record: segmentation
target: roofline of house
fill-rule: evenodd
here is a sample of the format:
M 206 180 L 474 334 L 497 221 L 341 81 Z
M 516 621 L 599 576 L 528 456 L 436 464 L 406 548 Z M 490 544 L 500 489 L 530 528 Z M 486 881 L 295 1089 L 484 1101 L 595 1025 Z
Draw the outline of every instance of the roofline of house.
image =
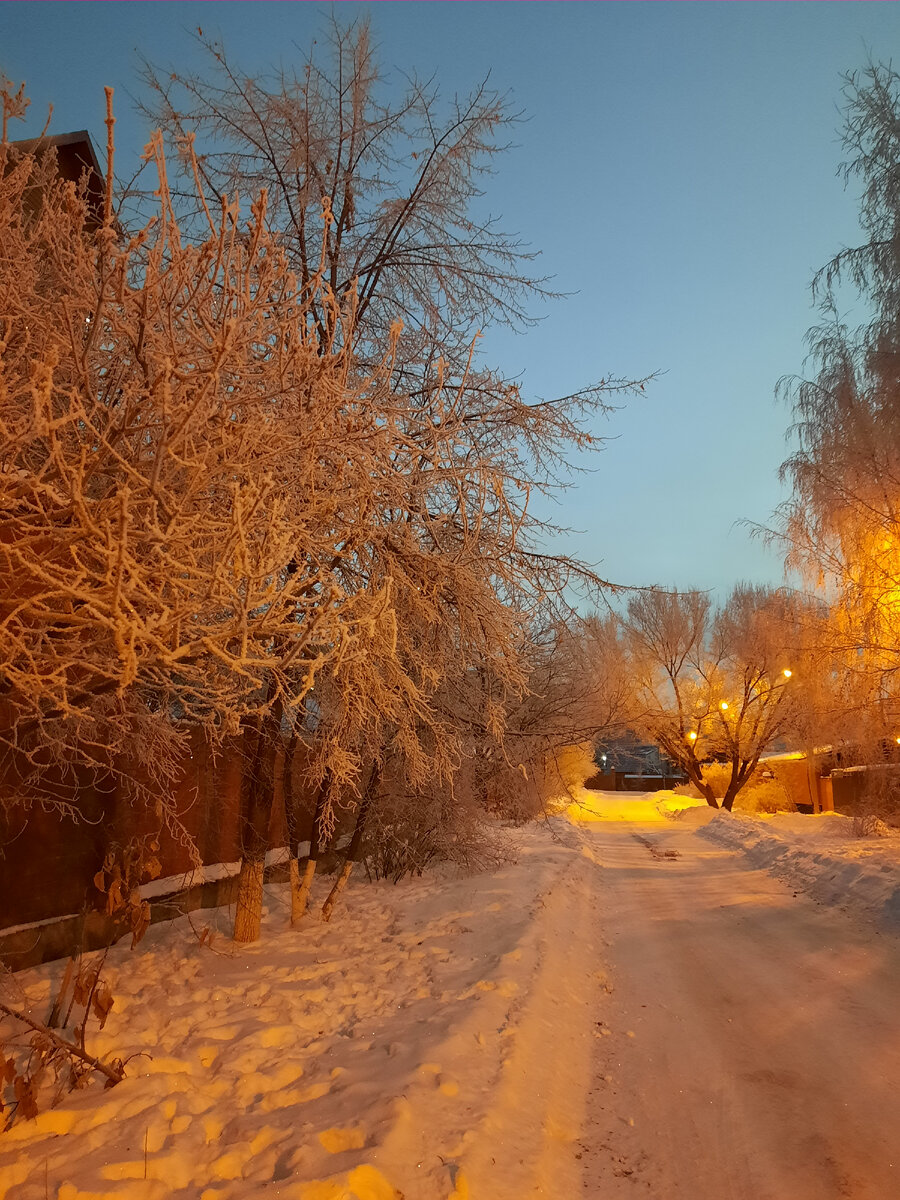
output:
M 91 137 L 86 129 L 63 134 L 47 135 L 36 138 L 14 141 L 9 144 L 26 153 L 30 153 L 36 150 L 82 144 L 86 147 L 89 160 L 87 164 L 102 179 L 104 174 L 100 167 Z

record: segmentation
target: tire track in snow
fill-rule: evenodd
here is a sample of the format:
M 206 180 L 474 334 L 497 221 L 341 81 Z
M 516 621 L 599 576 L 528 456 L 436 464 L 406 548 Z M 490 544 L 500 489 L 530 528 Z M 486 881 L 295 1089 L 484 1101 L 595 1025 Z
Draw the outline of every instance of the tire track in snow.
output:
M 472 1199 L 523 1200 L 527 1197 L 546 1197 L 550 1200 L 581 1195 L 582 1181 L 580 1142 L 584 1127 L 587 1097 L 592 1078 L 596 1000 L 605 977 L 601 969 L 594 864 L 574 855 L 546 897 L 536 929 L 536 973 L 531 990 L 511 1032 L 512 1048 L 502 1070 L 488 1110 L 461 1162 Z

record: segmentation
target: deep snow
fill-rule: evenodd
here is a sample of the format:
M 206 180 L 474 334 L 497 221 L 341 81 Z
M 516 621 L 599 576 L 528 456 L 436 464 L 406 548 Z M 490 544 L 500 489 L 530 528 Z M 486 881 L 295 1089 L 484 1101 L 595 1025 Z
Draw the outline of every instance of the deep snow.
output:
M 510 833 L 517 860 L 494 872 L 463 879 L 441 871 L 400 885 L 352 883 L 330 926 L 311 916 L 301 930 L 289 929 L 286 885 L 270 885 L 263 940 L 247 948 L 227 941 L 228 911 L 201 913 L 152 928 L 137 951 L 114 947 L 103 970 L 117 1001 L 105 1029 L 88 1037 L 91 1052 L 130 1058 L 127 1079 L 111 1091 L 94 1084 L 0 1136 L 0 1197 L 9 1200 L 266 1200 L 502 1200 L 649 1197 L 653 1200 L 823 1200 L 834 1195 L 885 1200 L 900 1194 L 897 1166 L 900 944 L 886 929 L 900 880 L 900 840 L 853 840 L 842 817 L 743 819 L 696 806 L 678 816 L 678 798 L 582 793 L 566 814 Z M 44 1018 L 63 964 L 49 964 L 2 981 L 4 1000 Z

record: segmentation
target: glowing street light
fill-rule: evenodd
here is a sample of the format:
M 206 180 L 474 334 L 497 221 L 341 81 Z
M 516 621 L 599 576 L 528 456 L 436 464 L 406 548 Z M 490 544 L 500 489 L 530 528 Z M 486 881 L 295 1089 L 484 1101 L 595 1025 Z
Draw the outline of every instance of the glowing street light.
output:
M 791 669 L 785 668 L 782 672 L 783 676 L 787 679 L 791 678 L 793 673 Z
M 691 731 L 688 735 L 689 740 L 692 742 L 696 741 L 698 735 L 696 731 Z M 900 741 L 900 739 L 897 740 Z
M 723 712 L 727 710 L 729 706 L 727 702 L 723 701 L 721 702 L 720 703 L 720 708 Z

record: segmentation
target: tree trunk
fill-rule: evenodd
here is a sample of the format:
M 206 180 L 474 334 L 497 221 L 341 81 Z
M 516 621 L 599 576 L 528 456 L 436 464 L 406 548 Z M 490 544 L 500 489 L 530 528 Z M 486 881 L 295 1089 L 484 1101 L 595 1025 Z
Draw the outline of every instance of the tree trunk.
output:
M 722 803 L 722 808 L 731 812 L 736 798 L 740 791 L 751 777 L 758 761 L 758 754 L 743 761 L 739 753 L 733 757 L 731 776 Z
M 381 767 L 377 762 L 373 767 L 365 793 L 361 801 L 354 830 L 342 869 L 322 908 L 323 920 L 329 921 L 336 903 L 349 878 L 354 864 L 360 861 L 366 822 L 371 803 L 379 785 L 381 774 Z
M 685 768 L 690 780 L 706 800 L 707 804 L 712 807 L 718 809 L 719 804 L 712 787 L 703 779 L 702 772 L 697 764 L 686 764 Z
M 330 777 L 326 777 L 318 790 L 313 822 L 310 835 L 309 854 L 301 876 L 298 859 L 292 856 L 290 876 L 291 880 L 291 925 L 297 924 L 303 917 L 307 910 L 310 892 L 324 838 L 322 825 L 329 798 Z
M 298 739 L 292 736 L 285 750 L 283 774 L 283 795 L 285 822 L 288 840 L 291 907 L 291 925 L 296 924 L 305 915 L 312 878 L 315 872 L 315 862 L 318 856 L 318 840 L 317 829 L 321 819 L 324 802 L 324 790 L 318 795 L 311 836 L 310 855 L 307 861 L 304 876 L 301 876 L 298 858 L 300 822 L 300 814 L 297 796 L 293 784 L 293 761 Z M 312 850 L 314 840 L 316 844 L 315 855 Z
M 355 861 L 348 857 L 345 860 L 337 880 L 333 886 L 322 908 L 322 917 L 325 922 L 329 921 L 338 898 L 349 878 Z
M 302 875 L 299 870 L 299 863 L 296 859 L 292 861 L 291 882 L 292 887 L 291 904 L 291 925 L 297 924 L 306 915 L 313 878 L 316 872 L 318 857 L 318 850 L 313 856 L 311 843 L 311 853 L 304 867 Z
M 703 778 L 701 766 L 690 746 L 680 747 L 667 741 L 661 744 L 671 760 L 680 766 L 690 781 L 698 790 L 709 806 L 718 809 L 719 805 L 713 789 Z
M 297 799 L 293 784 L 293 760 L 298 739 L 293 734 L 289 739 L 285 748 L 282 771 L 283 775 L 282 794 L 284 813 L 285 830 L 288 842 L 289 856 L 292 862 L 297 857 L 298 843 L 299 817 Z
M 243 858 L 240 870 L 233 936 L 234 941 L 242 943 L 253 942 L 259 938 L 261 929 L 265 859 L 264 854 L 262 858 Z
M 241 842 L 242 858 L 238 889 L 233 937 L 235 941 L 245 943 L 258 940 L 261 930 L 265 860 L 269 844 L 269 830 L 274 800 L 274 769 L 281 724 L 282 704 L 277 699 L 267 713 L 249 718 L 245 725 L 243 742 L 244 764 L 241 784 Z
M 743 783 L 739 767 L 734 764 L 732 766 L 732 776 L 727 786 L 721 805 L 722 809 L 731 812 L 737 795 Z
M 298 739 L 292 735 L 285 749 L 283 767 L 283 784 L 282 791 L 285 827 L 288 842 L 290 891 L 292 908 L 291 917 L 292 924 L 302 915 L 296 907 L 301 889 L 301 883 L 298 858 L 300 819 L 299 807 L 293 783 L 293 761 Z
M 695 782 L 695 786 L 697 786 L 709 806 L 718 809 L 720 806 L 718 800 L 712 787 L 704 781 Z
M 738 768 L 737 775 L 729 784 L 722 802 L 722 808 L 731 812 L 737 796 L 751 777 L 756 766 L 755 760 L 750 760 Z

